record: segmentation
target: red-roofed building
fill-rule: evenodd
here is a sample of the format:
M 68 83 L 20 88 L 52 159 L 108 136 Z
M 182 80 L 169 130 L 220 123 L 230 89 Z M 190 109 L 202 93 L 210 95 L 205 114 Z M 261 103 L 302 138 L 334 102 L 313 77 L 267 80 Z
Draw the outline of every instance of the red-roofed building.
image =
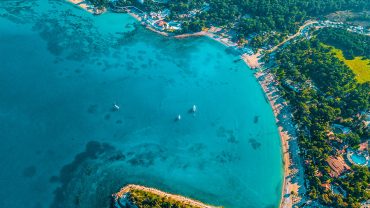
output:
M 321 187 L 325 188 L 326 191 L 330 191 L 331 189 L 331 185 L 328 183 L 324 183 L 326 184 L 321 184 Z
M 359 146 L 358 150 L 361 151 L 367 151 L 368 149 L 368 141 L 361 143 Z
M 351 169 L 345 162 L 342 156 L 335 157 L 331 156 L 326 160 L 331 169 L 331 172 L 328 174 L 332 177 L 338 177 L 343 173 Z

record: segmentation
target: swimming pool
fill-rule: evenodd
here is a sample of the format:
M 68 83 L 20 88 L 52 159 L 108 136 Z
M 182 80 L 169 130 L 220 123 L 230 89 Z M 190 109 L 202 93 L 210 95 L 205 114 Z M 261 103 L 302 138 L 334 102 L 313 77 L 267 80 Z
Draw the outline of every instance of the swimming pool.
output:
M 361 166 L 366 164 L 367 162 L 367 160 L 364 156 L 354 153 L 350 156 L 353 162 L 358 165 L 362 165 Z

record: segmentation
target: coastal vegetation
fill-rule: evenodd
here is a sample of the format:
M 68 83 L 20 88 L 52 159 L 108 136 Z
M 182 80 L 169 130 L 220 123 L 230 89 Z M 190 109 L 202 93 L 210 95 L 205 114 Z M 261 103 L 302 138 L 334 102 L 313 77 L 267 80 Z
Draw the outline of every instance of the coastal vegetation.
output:
M 171 12 L 167 20 L 182 22 L 182 29 L 175 33 L 183 33 L 198 32 L 204 29 L 213 26 L 224 28 L 234 34 L 233 37 L 236 41 L 245 42 L 248 38 L 248 42 L 254 47 L 258 47 L 276 44 L 289 34 L 295 33 L 304 21 L 314 18 L 321 18 L 330 13 L 340 10 L 349 10 L 358 12 L 370 10 L 370 2 L 366 0 L 290 0 L 292 1 L 276 0 L 272 1 L 268 0 L 190 0 L 164 1 L 145 0 L 143 4 L 136 0 L 116 0 L 111 5 L 123 7 L 124 6 L 135 6 L 145 12 L 158 12 L 167 9 Z M 94 4 L 109 6 L 106 0 L 89 0 Z
M 354 73 L 358 82 L 363 83 L 370 81 L 370 36 L 362 35 L 347 31 L 348 30 L 333 28 L 325 28 L 318 31 L 317 34 L 317 38 L 326 46 L 330 47 L 330 52 L 335 54 L 338 59 L 346 64 Z
M 360 207 L 360 203 L 369 199 L 370 193 L 367 188 L 370 183 L 370 173 L 367 167 L 359 167 L 353 166 L 349 172 L 341 177 L 333 176 L 329 163 L 333 158 L 341 156 L 347 148 L 357 149 L 360 142 L 366 142 L 370 135 L 368 130 L 361 120 L 360 112 L 368 112 L 370 105 L 370 82 L 357 83 L 354 72 L 346 64 L 341 61 L 316 37 L 310 40 L 303 39 L 287 47 L 276 54 L 276 66 L 273 70 L 287 99 L 293 108 L 294 117 L 299 129 L 299 140 L 302 156 L 305 161 L 306 167 L 305 172 L 309 187 L 308 195 L 324 204 L 336 207 Z M 334 131 L 333 125 L 337 124 L 348 127 L 351 131 L 346 133 Z M 325 184 L 339 187 L 340 192 L 336 193 L 329 189 L 325 188 Z
M 330 51 L 334 53 L 338 59 L 342 61 L 355 73 L 357 81 L 361 83 L 369 82 L 370 80 L 370 59 L 364 58 L 366 57 L 361 57 L 357 56 L 352 59 L 348 59 L 344 57 L 343 52 L 342 50 L 331 47 L 331 49 Z
M 124 187 L 117 193 L 113 195 L 113 204 L 112 204 L 114 208 L 217 208 L 217 207 L 209 205 L 203 203 L 183 196 L 167 193 L 156 189 L 143 186 L 130 184 Z
M 172 208 L 198 208 L 200 207 L 184 204 L 182 202 L 167 198 L 159 196 L 159 195 L 142 190 L 138 190 L 136 189 L 131 191 L 129 196 L 130 200 L 134 204 L 139 208 L 167 208 L 165 207 Z
M 344 51 L 344 55 L 346 59 L 352 59 L 355 57 L 359 57 L 361 56 L 370 59 L 370 36 L 362 35 L 345 30 L 336 28 L 323 28 L 317 32 L 317 36 L 320 41 L 324 43 L 335 47 L 343 51 Z

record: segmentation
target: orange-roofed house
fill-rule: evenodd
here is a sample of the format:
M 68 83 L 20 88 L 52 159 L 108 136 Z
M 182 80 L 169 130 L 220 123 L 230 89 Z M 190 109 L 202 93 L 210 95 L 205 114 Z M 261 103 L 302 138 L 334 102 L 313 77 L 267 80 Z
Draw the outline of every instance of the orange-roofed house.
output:
M 326 160 L 331 169 L 331 172 L 328 174 L 332 177 L 338 177 L 343 173 L 351 169 L 345 162 L 342 156 L 336 157 L 331 156 Z
M 321 188 L 322 187 L 326 190 L 328 191 L 331 190 L 331 185 L 328 183 L 324 183 L 326 184 L 321 184 Z
M 368 141 L 367 141 L 365 142 L 364 142 L 359 145 L 359 149 L 357 150 L 362 151 L 367 151 L 368 149 Z

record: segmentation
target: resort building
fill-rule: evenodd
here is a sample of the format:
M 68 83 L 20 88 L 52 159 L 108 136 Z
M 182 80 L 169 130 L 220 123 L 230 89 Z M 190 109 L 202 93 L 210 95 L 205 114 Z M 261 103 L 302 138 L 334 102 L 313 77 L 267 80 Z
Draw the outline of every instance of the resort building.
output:
M 370 200 L 368 200 L 361 203 L 361 208 L 370 208 Z
M 368 141 L 366 141 L 362 143 L 359 145 L 358 151 L 368 151 Z
M 331 156 L 326 160 L 331 169 L 331 172 L 328 174 L 332 177 L 338 177 L 343 173 L 351 169 L 345 162 L 342 156 L 335 157 Z
M 153 26 L 157 29 L 162 30 L 168 29 L 169 25 L 168 27 L 168 23 L 162 20 L 158 20 L 160 21 L 155 22 Z
M 330 191 L 331 189 L 331 185 L 328 183 L 324 183 L 326 184 L 321 184 L 321 188 L 322 186 L 326 191 Z

